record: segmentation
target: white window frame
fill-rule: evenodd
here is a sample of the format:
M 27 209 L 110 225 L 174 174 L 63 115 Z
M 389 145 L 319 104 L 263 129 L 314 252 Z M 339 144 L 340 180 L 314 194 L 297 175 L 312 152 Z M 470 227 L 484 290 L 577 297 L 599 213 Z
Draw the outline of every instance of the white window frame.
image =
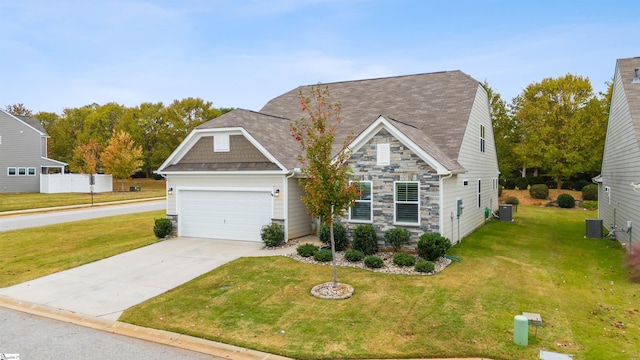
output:
M 498 178 L 492 178 L 492 190 L 497 190 L 498 188 Z
M 229 152 L 230 150 L 230 135 L 228 134 L 215 134 L 214 137 L 214 152 Z
M 485 151 L 486 140 L 485 135 L 485 126 L 481 124 L 480 125 L 480 152 L 484 153 Z
M 478 208 L 481 208 L 482 206 L 482 179 L 478 179 L 477 182 L 478 189 L 477 187 L 478 194 L 477 192 L 478 198 Z
M 18 176 L 26 176 L 27 172 L 26 167 L 18 167 L 17 177 Z
M 468 179 L 463 179 L 463 186 L 466 186 L 464 187 L 468 186 Z
M 37 172 L 35 167 L 28 167 L 27 170 L 27 176 L 36 176 Z M 33 174 L 32 172 L 33 169 Z
M 608 200 L 608 204 L 611 204 L 611 188 L 608 186 L 604 186 L 604 190 L 606 194 L 607 192 Z
M 369 203 L 369 220 L 359 219 L 354 219 L 352 216 L 353 205 L 349 209 L 349 221 L 356 223 L 372 223 L 373 219 L 373 192 L 372 181 L 360 181 L 359 184 L 368 183 L 369 185 L 369 200 L 363 199 L 358 199 L 354 200 L 354 205 L 357 203 Z M 360 190 L 359 193 L 360 195 Z
M 385 166 L 390 165 L 390 144 L 388 143 L 379 143 L 376 147 L 376 156 L 377 154 L 376 164 L 379 166 Z
M 394 181 L 394 185 L 393 189 L 394 193 L 394 225 L 415 225 L 419 226 L 421 222 L 420 205 L 420 185 L 419 181 Z M 397 208 L 399 204 L 417 204 L 417 222 L 403 222 L 397 220 L 398 213 Z M 417 188 L 417 201 L 399 201 L 397 198 L 397 188 L 398 184 L 409 184 L 411 183 L 416 184 Z
M 7 176 L 17 176 L 18 172 L 17 171 L 17 167 L 8 167 L 7 170 Z M 13 169 L 13 174 L 11 174 L 11 173 Z

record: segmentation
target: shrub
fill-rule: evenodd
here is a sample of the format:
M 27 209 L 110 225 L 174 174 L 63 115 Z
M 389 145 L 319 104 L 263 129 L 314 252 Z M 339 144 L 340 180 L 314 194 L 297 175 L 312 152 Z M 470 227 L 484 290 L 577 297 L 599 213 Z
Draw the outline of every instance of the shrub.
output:
M 415 269 L 416 271 L 426 273 L 432 272 L 435 270 L 435 266 L 433 262 L 426 260 L 424 260 L 417 263 L 416 262 Z
M 502 196 L 503 188 L 505 188 L 501 185 L 499 185 L 498 188 L 498 196 L 500 197 Z
M 167 237 L 171 233 L 173 228 L 170 220 L 166 218 L 161 218 L 159 219 L 155 219 L 155 222 L 153 230 L 156 237 L 160 239 Z
M 584 209 L 590 210 L 594 210 L 598 209 L 598 203 L 597 201 L 587 200 L 588 201 L 583 201 L 581 205 Z
M 352 262 L 357 262 L 362 260 L 365 256 L 365 254 L 361 251 L 353 249 L 352 249 L 345 251 L 344 257 L 347 261 Z
M 344 226 L 340 223 L 334 223 L 333 225 L 335 248 L 336 251 L 342 251 L 346 248 L 348 244 L 348 240 L 346 234 L 346 230 Z M 322 225 L 319 232 L 319 238 L 323 244 L 331 245 L 330 234 L 330 229 L 328 226 Z
M 407 229 L 403 228 L 393 228 L 386 231 L 384 235 L 386 242 L 392 245 L 395 251 L 399 251 L 404 245 L 408 244 L 411 238 L 411 234 Z
M 575 199 L 569 194 L 560 194 L 557 199 L 558 206 L 562 208 L 571 208 L 575 207 Z
M 589 200 L 598 201 L 598 186 L 595 184 L 591 184 L 584 186 L 582 189 L 582 194 L 583 200 Z
M 557 187 L 557 182 L 552 180 L 551 181 L 547 181 L 544 183 L 548 188 L 552 189 L 556 189 Z
M 371 255 L 375 254 L 378 250 L 378 239 L 375 230 L 372 225 L 364 224 L 360 224 L 354 229 L 353 234 L 353 241 L 352 245 L 353 249 L 358 250 L 367 255 Z
M 570 190 L 574 188 L 574 183 L 570 181 L 563 181 L 561 184 L 561 189 L 568 190 Z
M 445 255 L 452 245 L 450 240 L 437 233 L 424 233 L 420 238 L 418 242 L 417 247 L 418 255 L 425 260 L 434 261 L 441 257 Z
M 384 263 L 382 259 L 381 258 L 376 256 L 370 255 L 371 256 L 366 256 L 364 259 L 364 263 L 366 267 L 371 268 L 379 268 L 383 267 Z
M 527 178 L 523 177 L 518 177 L 520 178 L 515 178 L 515 185 L 518 189 L 522 190 L 526 190 L 528 187 L 529 183 Z
M 587 185 L 591 184 L 591 182 L 584 180 L 580 180 L 576 182 L 575 181 L 573 189 L 577 191 L 582 191 L 583 188 Z
M 282 245 L 284 242 L 284 230 L 281 224 L 275 223 L 270 224 L 262 227 L 261 232 L 261 238 L 267 247 L 276 247 Z
M 509 178 L 510 179 L 505 179 L 504 184 L 504 188 L 510 190 L 511 190 L 515 189 L 516 185 L 515 184 L 515 179 Z
M 310 257 L 314 255 L 320 250 L 318 246 L 317 246 L 313 244 L 307 243 L 305 244 L 299 245 L 296 249 L 297 253 L 301 256 L 307 258 L 305 257 Z
M 529 183 L 530 185 L 543 184 L 545 183 L 545 179 L 542 177 L 536 176 L 538 177 L 530 177 L 529 179 Z
M 537 199 L 548 199 L 549 195 L 549 188 L 547 185 L 543 184 L 537 184 L 530 187 L 529 192 L 531 197 Z
M 629 250 L 629 251 L 625 256 L 625 267 L 629 268 L 629 280 L 636 282 L 640 282 L 640 244 L 634 244 Z
M 518 205 L 519 203 L 519 199 L 517 197 L 511 196 L 506 198 L 505 201 L 506 204 Z
M 414 256 L 408 253 L 404 252 L 399 252 L 394 254 L 393 259 L 393 263 L 398 266 L 414 266 L 416 262 L 416 260 Z
M 313 256 L 314 260 L 321 262 L 327 262 L 332 260 L 333 258 L 331 250 L 318 250 Z

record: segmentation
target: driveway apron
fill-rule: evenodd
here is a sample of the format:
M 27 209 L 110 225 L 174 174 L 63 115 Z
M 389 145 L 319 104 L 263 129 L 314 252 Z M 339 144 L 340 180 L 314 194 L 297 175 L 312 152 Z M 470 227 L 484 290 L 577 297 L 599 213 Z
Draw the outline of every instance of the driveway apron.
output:
M 117 320 L 125 309 L 165 292 L 237 258 L 250 255 L 255 256 L 260 254 L 263 244 L 259 242 L 235 241 L 194 238 L 176 238 L 157 243 L 112 257 L 12 286 L 0 289 L 0 294 L 13 298 L 102 318 Z

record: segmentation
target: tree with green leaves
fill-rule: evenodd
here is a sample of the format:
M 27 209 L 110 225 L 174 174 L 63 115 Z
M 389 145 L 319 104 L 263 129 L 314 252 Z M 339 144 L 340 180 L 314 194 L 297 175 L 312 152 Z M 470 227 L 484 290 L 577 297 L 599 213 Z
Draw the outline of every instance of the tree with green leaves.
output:
M 489 86 L 486 81 L 482 84 L 488 94 L 495 144 L 497 156 L 499 163 L 500 173 L 508 177 L 519 168 L 522 162 L 513 149 L 518 145 L 520 138 L 519 130 L 517 124 L 511 116 L 506 103 L 501 97 L 499 93 Z
M 142 157 L 142 150 L 140 146 L 136 146 L 134 142 L 130 138 L 129 134 L 123 131 L 114 132 L 114 133 L 102 153 L 100 158 L 103 168 L 106 173 L 112 174 L 115 179 L 121 179 L 121 190 L 124 191 L 124 180 L 140 169 L 143 164 Z
M 97 173 L 99 166 L 102 145 L 95 139 L 89 139 L 88 141 L 82 144 L 78 145 L 74 151 L 72 159 L 69 165 L 71 172 L 82 173 L 91 175 Z
M 599 133 L 604 120 L 606 129 L 606 116 L 599 100 L 595 96 L 588 78 L 568 74 L 557 78 L 546 78 L 539 82 L 531 84 L 524 89 L 523 93 L 514 99 L 514 114 L 521 136 L 519 145 L 514 149 L 528 167 L 538 167 L 557 179 L 557 188 L 561 188 L 562 179 L 584 172 L 592 167 L 594 162 L 591 154 L 594 149 L 594 145 L 604 133 Z
M 357 183 L 350 183 L 351 169 L 345 164 L 348 157 L 348 144 L 353 138 L 352 131 L 346 138 L 337 154 L 333 155 L 333 145 L 336 134 L 336 129 L 340 122 L 340 113 L 341 107 L 339 103 L 329 103 L 329 87 L 311 86 L 310 95 L 306 97 L 300 90 L 299 99 L 302 111 L 307 114 L 290 126 L 290 133 L 299 142 L 302 152 L 297 158 L 303 166 L 302 171 L 303 179 L 299 182 L 305 193 L 302 199 L 310 215 L 319 218 L 322 224 L 330 228 L 331 247 L 333 256 L 334 286 L 337 286 L 337 274 L 334 236 L 333 231 L 334 215 L 343 214 L 357 197 L 358 193 Z

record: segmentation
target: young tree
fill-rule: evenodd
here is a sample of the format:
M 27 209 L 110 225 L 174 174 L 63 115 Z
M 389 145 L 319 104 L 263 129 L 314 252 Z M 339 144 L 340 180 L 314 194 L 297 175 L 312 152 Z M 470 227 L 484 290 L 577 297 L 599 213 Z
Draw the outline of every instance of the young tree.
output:
M 357 184 L 349 182 L 352 170 L 345 163 L 349 155 L 348 150 L 348 144 L 353 138 L 352 132 L 348 135 L 337 154 L 333 155 L 333 145 L 337 127 L 340 123 L 340 103 L 329 104 L 329 87 L 311 86 L 309 97 L 304 96 L 301 90 L 299 94 L 299 99 L 302 111 L 306 113 L 306 117 L 301 118 L 291 125 L 290 132 L 299 143 L 303 154 L 298 155 L 298 159 L 303 166 L 302 173 L 304 177 L 300 182 L 305 192 L 303 201 L 309 213 L 313 216 L 319 218 L 322 223 L 330 228 L 330 235 L 333 258 L 334 286 L 337 286 L 337 274 L 334 236 L 333 235 L 333 215 L 345 213 L 357 196 Z
M 17 104 L 7 105 L 6 107 L 6 111 L 14 115 L 32 116 L 32 111 L 26 108 L 23 103 L 19 103 Z
M 589 79 L 570 74 L 557 78 L 545 78 L 539 83 L 530 84 L 514 101 L 514 115 L 522 132 L 521 142 L 515 151 L 532 166 L 542 168 L 557 179 L 557 188 L 561 188 L 562 179 L 583 172 L 592 166 L 593 160 L 584 154 L 590 153 L 597 136 L 604 136 L 604 134 L 595 134 L 594 128 L 600 129 L 605 115 L 595 98 Z
M 94 139 L 89 139 L 88 141 L 76 147 L 74 151 L 73 156 L 69 165 L 72 172 L 77 172 L 91 175 L 97 173 L 99 166 L 101 147 L 100 143 Z
M 115 179 L 121 179 L 121 190 L 124 191 L 124 179 L 136 172 L 140 170 L 143 164 L 142 157 L 142 150 L 140 146 L 136 146 L 134 142 L 130 138 L 129 134 L 123 131 L 114 132 L 107 146 L 102 153 L 100 158 L 105 172 L 112 174 Z

